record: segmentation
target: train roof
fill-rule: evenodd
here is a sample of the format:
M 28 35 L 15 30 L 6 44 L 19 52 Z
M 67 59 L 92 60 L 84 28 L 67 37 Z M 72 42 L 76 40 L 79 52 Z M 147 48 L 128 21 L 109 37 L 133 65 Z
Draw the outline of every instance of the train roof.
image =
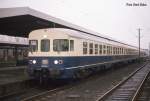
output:
M 49 30 L 60 31 L 69 35 L 70 36 L 80 38 L 92 40 L 105 43 L 112 44 L 119 46 L 127 47 L 130 48 L 137 49 L 139 48 L 131 45 L 129 45 L 128 44 L 118 41 L 117 41 L 109 37 L 109 38 L 102 35 L 97 35 L 97 33 L 95 34 L 87 33 L 83 32 L 70 29 L 64 28 L 48 28 L 46 29 L 38 29 L 41 30 Z
M 15 45 L 28 45 L 29 43 L 28 42 L 28 38 L 19 37 L 15 37 L 6 35 L 1 35 L 0 33 L 0 43 L 3 44 L 8 44 L 12 45 L 10 44 Z

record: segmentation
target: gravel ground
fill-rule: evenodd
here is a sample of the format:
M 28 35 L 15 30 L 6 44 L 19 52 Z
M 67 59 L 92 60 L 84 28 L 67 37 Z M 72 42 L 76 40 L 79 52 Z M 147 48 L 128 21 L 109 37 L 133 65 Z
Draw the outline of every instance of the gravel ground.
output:
M 113 87 L 121 81 L 125 79 L 126 77 L 140 66 L 143 64 L 139 64 L 137 63 L 135 64 L 129 65 L 125 67 L 120 68 L 106 71 L 95 75 L 93 77 L 87 78 L 89 79 L 85 82 L 70 89 L 67 89 L 63 91 L 58 92 L 52 95 L 47 96 L 37 100 L 38 101 L 70 101 L 95 101 L 98 97 L 102 96 L 102 95 Z

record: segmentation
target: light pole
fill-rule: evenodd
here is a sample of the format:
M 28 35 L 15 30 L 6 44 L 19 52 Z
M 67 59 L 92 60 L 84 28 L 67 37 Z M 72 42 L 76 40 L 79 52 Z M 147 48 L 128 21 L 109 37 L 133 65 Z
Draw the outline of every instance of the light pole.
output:
M 138 41 L 139 43 L 139 60 L 140 58 L 140 47 L 141 35 L 141 29 L 139 27 L 138 31 L 139 35 Z
M 150 56 L 150 41 L 149 43 L 149 58 Z

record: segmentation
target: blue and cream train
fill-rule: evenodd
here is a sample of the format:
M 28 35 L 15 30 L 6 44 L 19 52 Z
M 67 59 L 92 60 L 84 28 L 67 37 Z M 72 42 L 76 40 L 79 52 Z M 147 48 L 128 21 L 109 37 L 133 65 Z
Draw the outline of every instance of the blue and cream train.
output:
M 138 58 L 138 51 L 137 47 L 136 47 L 113 40 L 112 39 L 99 36 L 69 29 L 61 28 L 51 28 L 47 29 L 41 29 L 33 31 L 29 34 L 29 42 L 30 46 L 29 57 L 29 61 L 28 70 L 30 77 L 37 78 L 55 78 L 59 79 L 74 78 L 81 78 L 93 72 L 95 72 L 103 69 L 110 68 L 112 64 L 124 62 L 125 63 L 132 61 Z M 144 50 L 141 50 L 141 56 L 144 56 L 145 54 Z

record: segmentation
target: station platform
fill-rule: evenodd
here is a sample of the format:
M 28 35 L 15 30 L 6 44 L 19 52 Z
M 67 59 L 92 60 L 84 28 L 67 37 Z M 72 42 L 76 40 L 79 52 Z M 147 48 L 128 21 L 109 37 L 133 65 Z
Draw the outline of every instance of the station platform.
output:
M 4 85 L 5 84 L 17 82 L 22 81 L 30 79 L 29 78 L 27 74 L 27 68 L 26 70 L 27 66 L 17 66 L 15 67 L 1 67 L 0 70 L 0 85 Z
M 26 66 L 19 66 L 13 67 L 15 66 L 11 67 L 0 67 L 0 71 L 1 71 L 14 70 L 22 69 L 26 69 L 28 67 Z

